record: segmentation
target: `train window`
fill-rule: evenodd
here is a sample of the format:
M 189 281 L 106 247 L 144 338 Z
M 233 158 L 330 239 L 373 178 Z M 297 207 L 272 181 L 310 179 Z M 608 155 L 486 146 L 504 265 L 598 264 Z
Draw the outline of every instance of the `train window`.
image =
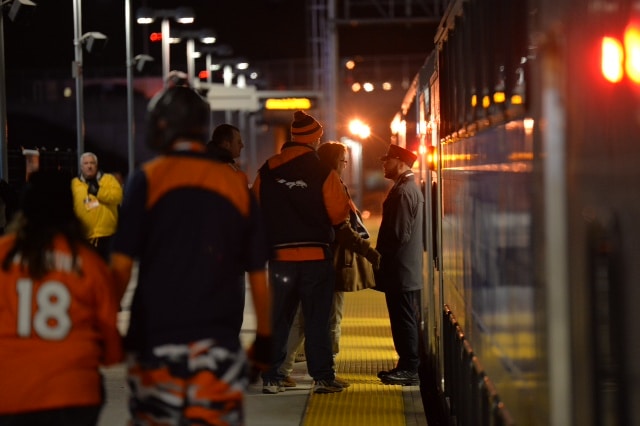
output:
M 509 20 L 508 15 L 508 6 L 511 1 L 506 1 L 503 0 L 494 2 L 495 20 L 493 31 L 494 61 L 492 65 L 492 99 L 494 107 L 492 112 L 497 113 L 504 111 L 506 97 L 505 93 L 507 81 L 506 61 L 507 47 L 511 35 L 507 33 Z
M 478 47 L 479 39 L 478 34 L 482 34 L 482 24 L 479 20 L 479 15 L 476 10 L 480 7 L 476 1 L 469 3 L 468 11 L 470 32 L 471 42 L 470 40 L 471 60 L 470 67 L 472 67 L 472 76 L 471 103 L 473 110 L 473 115 L 474 121 L 484 116 L 484 110 L 480 108 L 479 98 L 481 97 L 482 89 L 482 75 L 481 71 L 482 57 L 482 49 Z

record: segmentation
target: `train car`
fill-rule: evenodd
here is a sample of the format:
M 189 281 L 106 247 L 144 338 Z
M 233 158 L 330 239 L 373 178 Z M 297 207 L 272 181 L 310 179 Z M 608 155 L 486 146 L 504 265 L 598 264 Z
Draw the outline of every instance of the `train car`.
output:
M 393 142 L 421 153 L 415 168 L 422 182 L 426 199 L 424 295 L 422 342 L 422 381 L 425 393 L 434 396 L 449 425 L 640 425 L 640 341 L 634 325 L 640 323 L 640 192 L 640 8 L 632 1 L 603 0 L 452 0 L 440 24 L 431 53 L 415 77 L 392 123 Z M 425 411 L 439 412 L 433 406 Z

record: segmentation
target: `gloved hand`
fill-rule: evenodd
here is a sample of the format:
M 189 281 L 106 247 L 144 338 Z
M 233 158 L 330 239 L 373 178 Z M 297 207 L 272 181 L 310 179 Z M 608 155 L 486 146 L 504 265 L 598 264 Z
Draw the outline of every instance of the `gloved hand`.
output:
M 97 196 L 98 190 L 99 190 L 99 186 L 97 180 L 95 179 L 89 179 L 91 180 L 87 180 L 88 188 L 88 193 L 92 195 Z
M 272 354 L 271 336 L 265 336 L 257 334 L 254 342 L 247 351 L 247 355 L 250 363 L 250 370 L 249 377 L 251 384 L 257 380 L 260 373 L 266 371 L 271 367 L 272 359 L 271 352 Z
M 365 257 L 372 265 L 374 270 L 378 270 L 380 266 L 381 256 L 381 254 L 375 249 L 371 247 L 370 246 L 365 255 Z

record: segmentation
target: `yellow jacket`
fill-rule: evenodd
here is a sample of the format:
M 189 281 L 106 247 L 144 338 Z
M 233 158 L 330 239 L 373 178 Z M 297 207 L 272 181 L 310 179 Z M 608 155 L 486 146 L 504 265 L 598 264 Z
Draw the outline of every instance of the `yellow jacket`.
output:
M 84 224 L 87 231 L 87 239 L 103 237 L 113 235 L 116 231 L 118 220 L 118 206 L 122 203 L 123 191 L 121 184 L 112 174 L 105 173 L 98 176 L 99 189 L 96 197 L 88 193 L 88 184 L 77 177 L 73 178 L 71 184 L 74 202 L 74 209 L 77 215 Z

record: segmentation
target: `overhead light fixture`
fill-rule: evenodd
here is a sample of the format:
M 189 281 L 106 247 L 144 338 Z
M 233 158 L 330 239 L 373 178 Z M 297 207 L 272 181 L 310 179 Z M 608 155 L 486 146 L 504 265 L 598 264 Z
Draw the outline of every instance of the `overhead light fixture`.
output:
M 15 21 L 15 20 L 17 16 L 20 12 L 22 6 L 36 6 L 36 4 L 30 0 L 14 0 L 9 11 L 8 16 L 11 21 Z
M 136 55 L 133 59 L 133 62 L 135 65 L 137 71 L 140 72 L 143 70 L 147 62 L 151 62 L 154 61 L 154 58 L 148 55 L 144 54 L 138 54 L 140 55 Z
M 174 44 L 179 43 L 184 39 L 190 39 L 197 40 L 203 44 L 213 44 L 217 41 L 217 37 L 214 31 L 210 29 L 201 29 L 199 30 L 172 30 L 170 37 L 170 43 Z
M 85 48 L 89 53 L 102 51 L 106 45 L 108 41 L 108 37 L 100 32 L 87 32 L 80 38 L 80 42 L 84 44 Z
M 182 7 L 172 10 L 160 9 L 162 10 L 157 10 L 147 7 L 140 7 L 136 13 L 136 22 L 139 24 L 149 24 L 154 22 L 156 18 L 174 18 L 176 22 L 184 24 L 189 24 L 194 22 L 195 16 L 193 9 L 186 7 Z
M 175 16 L 176 22 L 184 24 L 189 24 L 194 22 L 195 18 L 195 14 L 191 8 L 185 7 L 180 7 L 175 10 Z

